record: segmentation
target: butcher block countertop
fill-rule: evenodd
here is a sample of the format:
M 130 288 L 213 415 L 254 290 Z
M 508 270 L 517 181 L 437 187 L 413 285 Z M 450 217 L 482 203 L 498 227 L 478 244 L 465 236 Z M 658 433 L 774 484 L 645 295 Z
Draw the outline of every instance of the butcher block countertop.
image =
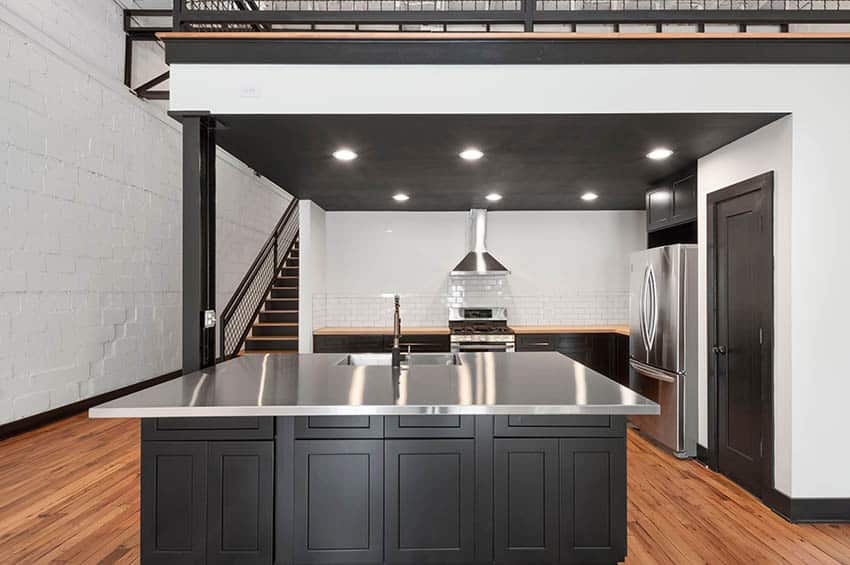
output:
M 625 325 L 584 326 L 512 326 L 510 327 L 518 334 L 559 334 L 582 333 L 613 333 L 626 336 L 630 336 L 629 327 Z
M 314 330 L 314 335 L 393 335 L 393 327 L 326 327 Z M 402 335 L 449 335 L 450 332 L 448 327 L 410 327 L 402 325 Z
M 558 334 L 581 333 L 612 333 L 629 336 L 629 327 L 625 325 L 604 325 L 602 326 L 510 326 L 518 334 Z M 391 327 L 325 327 L 313 331 L 315 335 L 392 335 L 393 331 Z M 450 332 L 448 327 L 414 327 L 402 326 L 402 335 L 448 335 Z

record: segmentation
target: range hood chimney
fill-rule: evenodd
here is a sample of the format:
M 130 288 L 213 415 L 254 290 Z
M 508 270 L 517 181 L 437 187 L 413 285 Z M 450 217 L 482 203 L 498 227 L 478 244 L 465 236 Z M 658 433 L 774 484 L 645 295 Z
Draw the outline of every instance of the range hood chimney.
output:
M 486 250 L 486 239 L 487 213 L 486 209 L 472 209 L 469 213 L 468 220 L 469 238 L 468 243 L 470 250 L 451 272 L 451 276 L 498 275 L 506 275 L 511 272 Z

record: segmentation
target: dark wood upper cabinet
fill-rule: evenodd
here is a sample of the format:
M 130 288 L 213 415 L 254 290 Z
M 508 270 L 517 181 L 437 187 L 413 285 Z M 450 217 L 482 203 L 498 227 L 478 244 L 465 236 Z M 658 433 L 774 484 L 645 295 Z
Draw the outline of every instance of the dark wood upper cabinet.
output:
M 695 221 L 697 216 L 697 176 L 695 172 L 691 171 L 650 189 L 646 192 L 647 231 L 652 232 Z

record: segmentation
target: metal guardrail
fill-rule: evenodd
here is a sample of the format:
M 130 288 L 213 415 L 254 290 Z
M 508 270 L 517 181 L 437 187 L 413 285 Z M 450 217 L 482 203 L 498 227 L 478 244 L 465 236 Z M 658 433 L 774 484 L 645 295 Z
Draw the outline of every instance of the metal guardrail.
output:
M 298 235 L 299 224 L 298 205 L 297 199 L 293 199 L 277 224 L 269 238 L 263 246 L 221 314 L 219 319 L 220 333 L 220 360 L 224 361 L 233 357 L 239 352 L 256 317 Z
M 589 24 L 690 24 L 779 25 L 784 31 L 790 23 L 850 24 L 850 1 L 844 0 L 255 0 L 175 0 L 175 31 L 230 31 L 262 29 L 270 31 L 288 29 L 302 24 L 313 30 L 317 26 L 348 25 L 357 28 L 379 25 L 397 25 L 399 31 L 411 31 L 404 26 L 423 25 L 481 24 L 489 28 L 494 25 L 519 24 L 526 31 L 534 30 L 536 24 L 560 24 L 564 25 Z

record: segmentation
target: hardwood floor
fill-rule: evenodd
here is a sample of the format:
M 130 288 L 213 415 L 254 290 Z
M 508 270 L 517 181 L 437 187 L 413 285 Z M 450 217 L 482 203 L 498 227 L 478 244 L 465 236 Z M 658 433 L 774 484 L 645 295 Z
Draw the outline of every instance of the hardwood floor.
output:
M 89 420 L 82 414 L 0 443 L 0 563 L 139 563 L 139 425 L 137 420 Z M 626 565 L 661 564 L 817 563 L 850 564 L 850 525 L 795 525 L 787 523 L 733 483 L 692 461 L 682 462 L 662 453 L 631 431 L 629 438 L 629 557 Z

